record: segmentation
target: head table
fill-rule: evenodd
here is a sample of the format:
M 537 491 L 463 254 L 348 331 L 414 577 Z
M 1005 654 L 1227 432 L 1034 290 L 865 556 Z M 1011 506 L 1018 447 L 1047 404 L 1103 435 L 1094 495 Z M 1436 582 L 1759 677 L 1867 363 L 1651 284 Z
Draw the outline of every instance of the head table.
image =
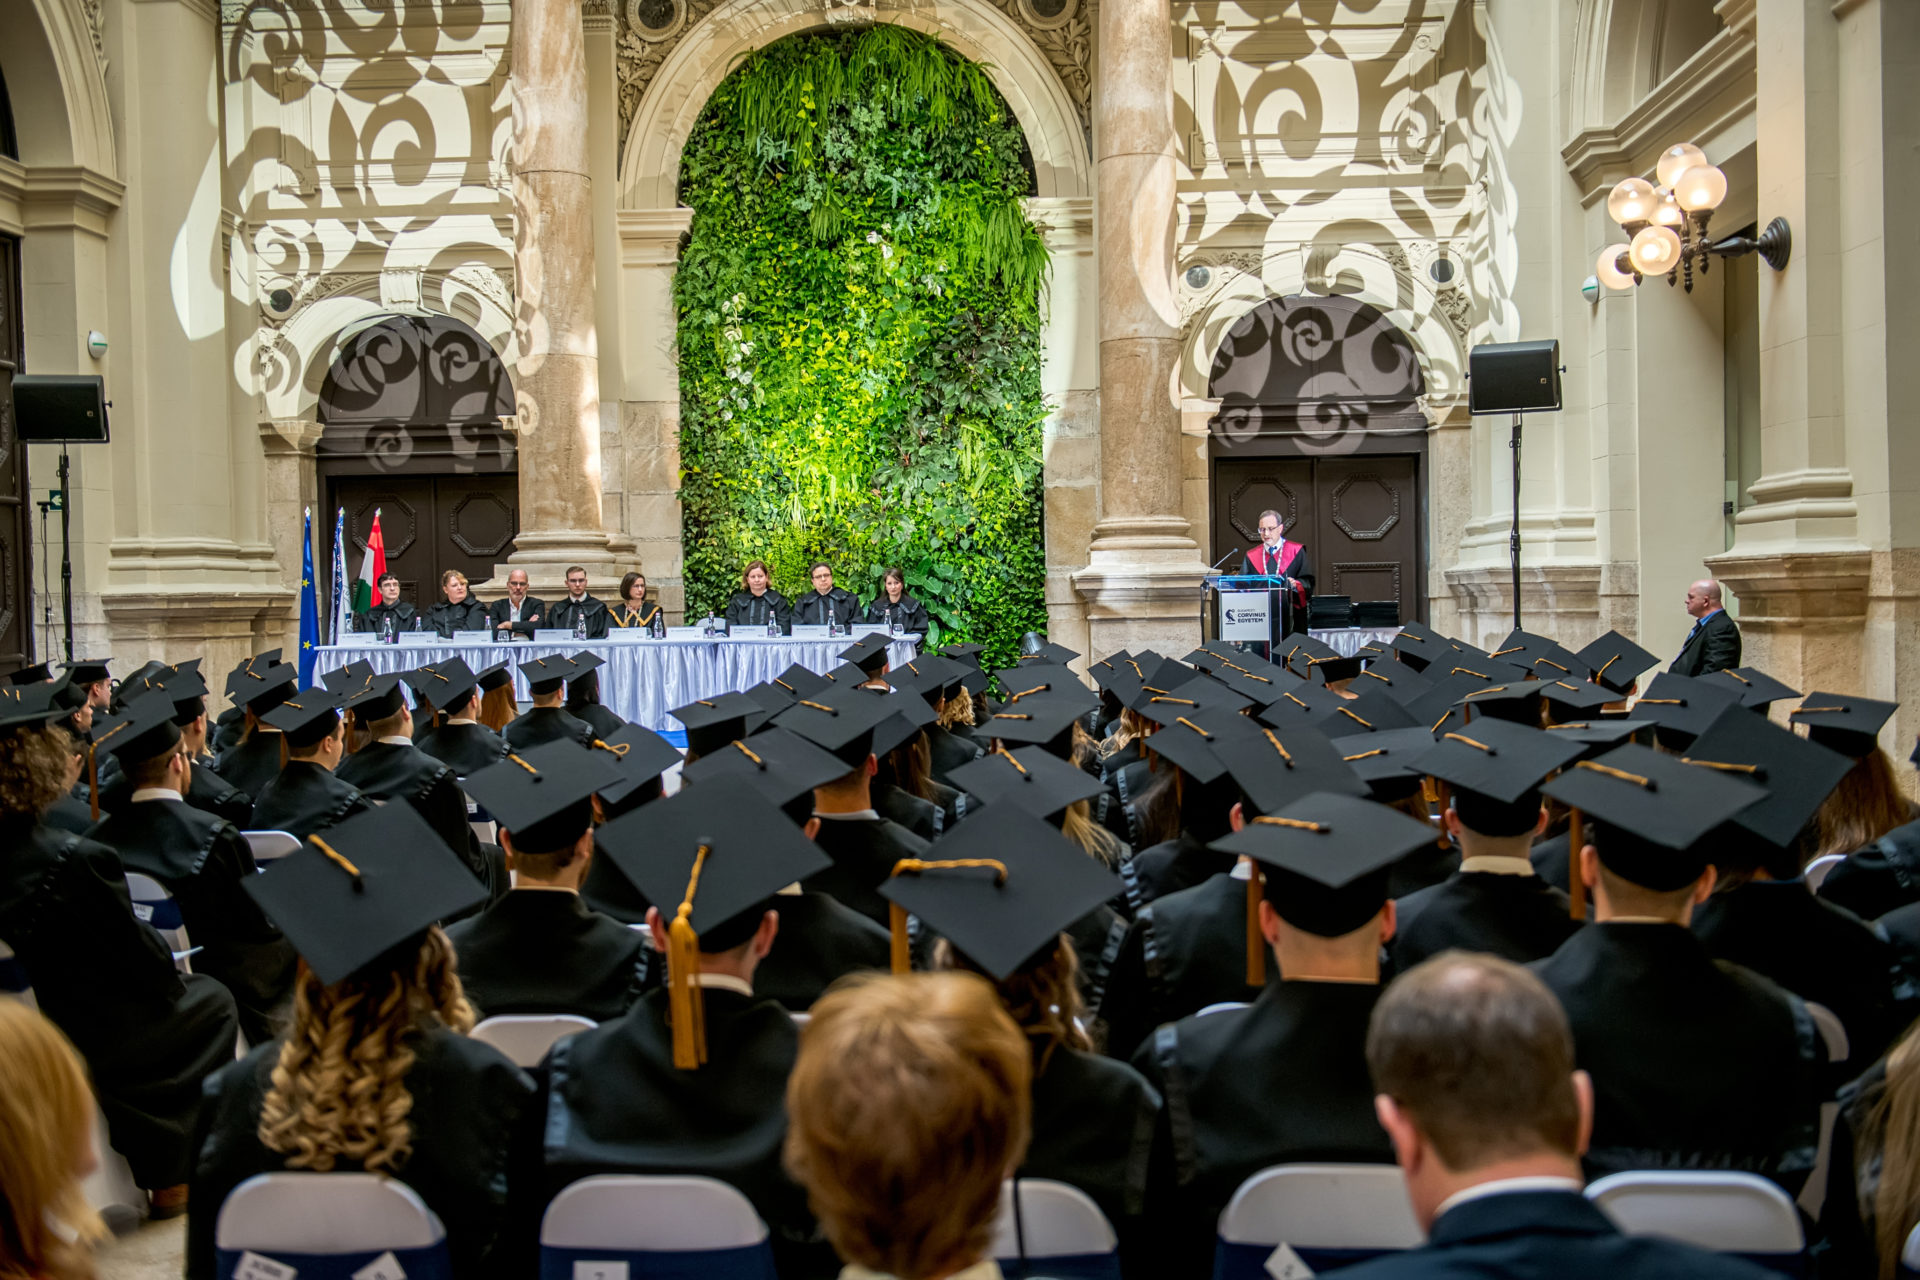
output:
M 505 659 L 517 666 L 540 658 L 588 651 L 601 657 L 600 692 L 602 702 L 622 718 L 658 731 L 681 728 L 667 711 L 722 692 L 740 691 L 778 676 L 794 663 L 823 674 L 842 664 L 839 654 L 859 638 L 857 634 L 818 640 L 763 636 L 613 639 L 543 643 L 429 638 L 429 643 L 346 643 L 317 648 L 316 677 L 364 659 L 380 674 L 410 670 L 460 656 L 477 672 Z M 918 635 L 895 636 L 889 647 L 889 663 L 895 667 L 915 658 Z M 529 698 L 525 678 L 514 670 L 515 696 L 524 703 Z

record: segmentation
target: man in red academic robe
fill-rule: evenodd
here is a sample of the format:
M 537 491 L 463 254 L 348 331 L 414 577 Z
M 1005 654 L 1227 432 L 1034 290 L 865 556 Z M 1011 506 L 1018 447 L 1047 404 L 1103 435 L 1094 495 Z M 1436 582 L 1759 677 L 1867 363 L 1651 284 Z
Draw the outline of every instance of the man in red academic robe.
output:
M 1308 553 L 1302 544 L 1283 539 L 1281 517 L 1273 509 L 1260 513 L 1258 525 L 1261 542 L 1246 552 L 1246 572 L 1250 574 L 1281 576 L 1288 580 L 1286 587 L 1300 616 L 1301 629 L 1304 629 L 1304 615 L 1313 591 L 1314 577 Z

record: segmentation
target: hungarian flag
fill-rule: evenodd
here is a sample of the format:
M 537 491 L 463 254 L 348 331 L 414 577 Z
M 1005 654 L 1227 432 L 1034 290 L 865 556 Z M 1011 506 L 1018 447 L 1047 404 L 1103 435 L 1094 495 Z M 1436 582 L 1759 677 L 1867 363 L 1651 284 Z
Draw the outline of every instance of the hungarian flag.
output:
M 360 573 L 352 588 L 353 612 L 364 613 L 370 609 L 378 594 L 377 584 L 387 571 L 384 542 L 380 524 L 380 511 L 376 509 L 369 534 Z

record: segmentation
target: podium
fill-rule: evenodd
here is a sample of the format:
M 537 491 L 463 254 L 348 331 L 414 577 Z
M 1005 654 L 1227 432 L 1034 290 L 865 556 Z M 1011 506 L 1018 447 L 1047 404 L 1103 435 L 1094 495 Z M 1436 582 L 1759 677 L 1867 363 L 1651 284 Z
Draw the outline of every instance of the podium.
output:
M 1261 655 L 1271 659 L 1273 648 L 1283 637 L 1304 629 L 1304 618 L 1296 607 L 1286 579 L 1276 575 L 1221 575 L 1207 579 L 1210 617 L 1215 640 L 1260 646 Z

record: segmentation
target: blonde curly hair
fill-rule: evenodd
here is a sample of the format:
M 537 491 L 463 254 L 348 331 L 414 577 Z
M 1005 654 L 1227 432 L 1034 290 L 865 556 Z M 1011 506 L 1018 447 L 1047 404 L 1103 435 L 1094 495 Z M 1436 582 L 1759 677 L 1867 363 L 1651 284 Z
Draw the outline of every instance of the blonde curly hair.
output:
M 65 730 L 56 726 L 26 727 L 0 734 L 0 813 L 39 816 L 72 786 L 73 753 L 72 740 Z
M 939 727 L 950 730 L 956 727 L 973 727 L 975 718 L 973 702 L 970 692 L 963 686 L 951 697 L 943 700 L 938 719 Z
M 975 973 L 993 984 L 1003 1006 L 1035 1048 L 1036 1072 L 1044 1071 L 1056 1048 L 1062 1047 L 1091 1053 L 1094 1044 L 1083 1024 L 1084 1005 L 1078 989 L 1079 962 L 1070 937 L 1064 933 L 1057 936 L 1053 947 L 997 982 L 942 937 L 936 941 L 931 962 L 935 971 L 954 970 Z
M 464 1034 L 476 1021 L 457 975 L 453 945 L 438 925 L 430 928 L 410 970 L 379 967 L 327 987 L 303 961 L 296 984 L 293 1025 L 282 1047 L 261 1112 L 258 1135 L 265 1148 L 287 1154 L 289 1167 L 327 1172 L 341 1162 L 372 1172 L 393 1172 L 405 1164 L 411 1152 L 412 1129 L 408 1119 L 413 1100 L 404 1080 L 415 1060 L 411 1037 L 437 1022 Z

